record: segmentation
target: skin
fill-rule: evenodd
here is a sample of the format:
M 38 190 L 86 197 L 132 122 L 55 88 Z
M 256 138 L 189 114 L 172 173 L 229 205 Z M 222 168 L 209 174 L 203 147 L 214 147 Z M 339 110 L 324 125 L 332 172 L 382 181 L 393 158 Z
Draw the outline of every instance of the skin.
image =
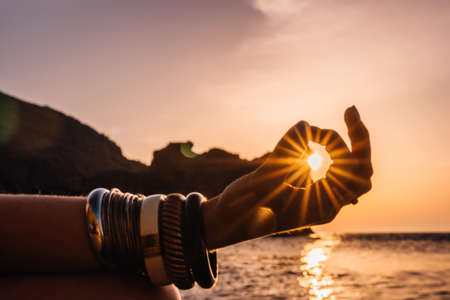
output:
M 159 288 L 153 287 L 146 282 L 129 275 L 107 272 L 103 271 L 98 263 L 91 249 L 89 240 L 86 233 L 85 206 L 86 201 L 85 197 L 71 197 L 28 195 L 0 195 L 0 211 L 2 246 L 0 250 L 0 299 L 84 299 L 89 298 L 112 299 L 181 299 L 178 290 L 172 285 Z
M 357 198 L 371 189 L 372 166 L 369 134 L 355 106 L 346 109 L 344 117 L 347 126 L 352 148 L 351 152 L 340 136 L 333 130 L 317 128 L 302 121 L 290 128 L 277 144 L 273 152 L 258 169 L 236 180 L 226 187 L 222 194 L 204 203 L 203 209 L 206 244 L 210 250 L 278 232 L 286 231 L 302 227 L 327 223 L 333 220 L 341 208 L 348 204 L 357 202 Z M 308 141 L 320 143 L 327 149 L 333 162 L 324 178 L 312 183 L 309 177 L 309 169 L 306 164 L 306 158 L 309 152 Z
M 106 272 L 87 272 L 83 273 L 48 273 L 36 275 L 37 274 L 11 274 L 0 279 L 0 299 L 19 299 L 23 300 L 32 299 L 62 299 L 66 300 L 95 299 L 131 299 L 136 300 L 143 299 L 181 299 L 179 291 L 172 285 L 157 288 L 150 286 L 147 282 L 133 278 L 128 275 L 123 275 Z
M 311 126 L 305 122 L 299 122 L 282 137 L 272 153 L 258 169 L 234 181 L 219 195 L 204 203 L 203 208 L 205 241 L 209 249 L 215 249 L 281 231 L 330 222 L 344 205 L 354 202 L 371 188 L 372 167 L 370 161 L 370 144 L 368 132 L 354 106 L 345 111 L 345 118 L 352 146 L 351 152 L 336 132 Z M 67 197 L 24 195 L 0 195 L 0 210 L 2 246 L 0 252 L 0 299 L 7 299 L 67 299 L 94 298 L 121 299 L 179 299 L 180 295 L 174 286 L 155 288 L 132 276 L 102 271 L 90 247 L 84 211 L 85 197 Z M 318 142 L 326 146 L 334 162 L 325 178 L 314 183 L 310 181 L 305 159 L 309 150 L 306 145 L 309 140 Z

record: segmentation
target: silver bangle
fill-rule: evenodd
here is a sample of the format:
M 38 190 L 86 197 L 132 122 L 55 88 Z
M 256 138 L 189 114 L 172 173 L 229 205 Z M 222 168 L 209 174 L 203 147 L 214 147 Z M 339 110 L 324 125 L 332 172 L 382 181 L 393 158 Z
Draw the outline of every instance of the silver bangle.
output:
M 140 274 L 145 273 L 140 233 L 140 214 L 143 195 L 135 195 L 121 192 L 117 189 L 108 190 L 100 188 L 92 191 L 87 198 L 86 209 L 86 213 L 88 225 L 88 231 L 92 246 L 100 264 L 109 269 L 115 270 L 132 272 Z
M 107 189 L 101 188 L 97 188 L 89 193 L 87 200 L 86 206 L 85 208 L 88 226 L 88 232 L 91 244 L 93 250 L 96 255 L 98 261 L 104 266 L 108 268 L 112 268 L 112 265 L 105 259 L 103 254 L 105 250 L 104 245 L 104 231 L 102 219 L 102 200 L 105 194 L 109 192 Z
M 88 225 L 88 231 L 92 247 L 97 259 L 102 266 L 110 270 L 127 270 L 149 278 L 151 283 L 157 286 L 167 285 L 172 283 L 166 272 L 160 245 L 159 216 L 160 203 L 166 199 L 165 195 L 152 195 L 145 198 L 141 195 L 125 194 L 116 189 L 110 191 L 99 187 L 88 194 L 86 206 L 86 214 Z

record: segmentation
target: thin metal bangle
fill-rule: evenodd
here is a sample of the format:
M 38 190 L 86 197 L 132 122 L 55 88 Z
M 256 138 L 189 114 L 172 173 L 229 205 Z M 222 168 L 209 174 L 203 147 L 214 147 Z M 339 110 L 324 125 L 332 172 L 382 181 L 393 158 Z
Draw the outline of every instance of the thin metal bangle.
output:
M 140 236 L 140 213 L 143 196 L 139 195 L 125 194 L 116 189 L 109 191 L 105 189 L 97 189 L 88 194 L 86 206 L 86 213 L 88 224 L 90 240 L 99 262 L 108 269 L 131 272 L 139 274 L 145 272 L 144 261 Z
M 108 268 L 112 268 L 112 265 L 105 259 L 103 255 L 105 246 L 105 233 L 104 226 L 102 220 L 102 208 L 103 198 L 105 194 L 109 192 L 107 189 L 101 188 L 97 188 L 89 193 L 86 204 L 85 210 L 87 219 L 88 227 L 88 232 L 91 244 L 93 251 L 97 258 L 100 264 Z

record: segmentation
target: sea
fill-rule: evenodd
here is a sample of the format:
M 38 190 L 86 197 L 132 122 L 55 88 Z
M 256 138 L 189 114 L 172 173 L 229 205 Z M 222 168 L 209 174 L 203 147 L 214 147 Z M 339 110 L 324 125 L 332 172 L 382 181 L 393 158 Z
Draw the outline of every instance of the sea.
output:
M 216 285 L 210 289 L 202 289 L 197 286 L 190 290 L 181 291 L 182 299 L 309 299 L 313 300 L 336 299 L 450 299 L 450 233 L 368 234 L 341 234 L 321 232 L 301 237 L 275 237 L 255 240 L 218 250 L 219 276 Z

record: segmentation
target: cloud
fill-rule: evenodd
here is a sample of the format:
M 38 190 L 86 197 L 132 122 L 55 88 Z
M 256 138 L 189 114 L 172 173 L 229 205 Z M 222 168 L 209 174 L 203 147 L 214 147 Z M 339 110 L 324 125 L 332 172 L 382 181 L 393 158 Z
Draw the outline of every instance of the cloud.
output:
M 272 19 L 276 20 L 280 20 L 296 16 L 309 4 L 309 1 L 301 0 L 283 0 L 279 1 L 265 0 L 250 0 L 250 2 L 254 8 L 260 11 L 267 16 Z

